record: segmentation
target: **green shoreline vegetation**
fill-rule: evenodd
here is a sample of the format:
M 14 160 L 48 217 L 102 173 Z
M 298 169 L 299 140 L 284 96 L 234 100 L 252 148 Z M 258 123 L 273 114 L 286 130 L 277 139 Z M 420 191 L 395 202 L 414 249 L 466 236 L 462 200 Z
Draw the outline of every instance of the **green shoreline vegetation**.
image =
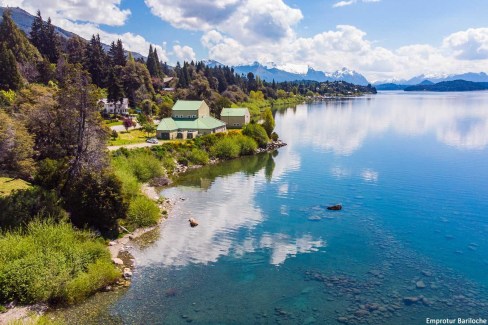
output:
M 186 167 L 209 165 L 213 162 L 250 155 L 265 149 L 271 140 L 277 140 L 271 108 L 295 105 L 318 96 L 356 94 L 375 90 L 340 82 L 331 83 L 301 82 L 267 82 L 252 74 L 238 75 L 228 66 L 209 67 L 202 62 L 184 62 L 172 68 L 159 60 L 157 52 L 150 47 L 147 59 L 136 59 L 124 49 L 121 39 L 112 43 L 108 51 L 104 51 L 98 34 L 87 41 L 75 35 L 68 39 L 59 38 L 50 20 L 44 21 L 39 11 L 32 25 L 32 30 L 28 36 L 18 28 L 6 9 L 0 24 L 0 314 L 10 302 L 27 303 L 74 304 L 117 280 L 122 271 L 111 262 L 106 243 L 120 235 L 120 225 L 131 230 L 156 224 L 165 213 L 159 204 L 142 193 L 142 184 L 149 183 L 155 185 Z M 153 120 L 171 116 L 173 104 L 179 99 L 204 100 L 209 104 L 212 116 L 218 118 L 224 107 L 248 107 L 253 121 L 240 131 L 207 135 L 184 141 L 169 141 L 157 146 L 132 150 L 122 149 L 109 153 L 106 145 L 113 144 L 139 143 L 154 133 Z M 120 116 L 102 116 L 100 104 L 102 98 L 117 104 L 127 97 L 131 115 L 136 114 L 143 130 L 133 131 L 124 138 L 108 127 L 124 124 Z M 40 323 L 49 322 L 41 318 Z

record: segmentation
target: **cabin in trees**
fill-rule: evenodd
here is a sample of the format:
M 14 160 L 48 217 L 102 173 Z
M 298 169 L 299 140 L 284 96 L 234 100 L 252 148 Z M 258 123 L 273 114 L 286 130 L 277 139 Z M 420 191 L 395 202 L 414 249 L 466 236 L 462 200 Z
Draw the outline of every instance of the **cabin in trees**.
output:
M 157 138 L 165 140 L 176 139 L 190 139 L 199 135 L 222 132 L 226 132 L 226 124 L 220 120 L 210 116 L 210 110 L 205 101 L 189 101 L 179 100 L 174 106 L 172 110 L 172 117 L 162 119 L 157 128 Z
M 226 123 L 227 128 L 241 128 L 250 122 L 250 114 L 248 108 L 223 108 L 221 112 L 221 120 Z
M 129 113 L 129 103 L 128 98 L 123 98 L 122 102 L 119 101 L 115 103 L 111 102 L 110 102 L 105 98 L 100 100 L 100 104 L 102 107 L 102 113 L 105 114 L 109 114 L 128 115 Z

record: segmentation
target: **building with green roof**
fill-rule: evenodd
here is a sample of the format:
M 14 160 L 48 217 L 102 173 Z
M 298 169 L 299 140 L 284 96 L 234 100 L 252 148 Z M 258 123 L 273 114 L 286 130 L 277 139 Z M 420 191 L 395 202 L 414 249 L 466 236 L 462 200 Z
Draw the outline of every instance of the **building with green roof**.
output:
M 226 132 L 226 124 L 222 121 L 210 116 L 210 110 L 205 101 L 188 101 L 178 100 L 173 108 L 172 117 L 162 119 L 157 128 L 157 138 L 167 140 L 181 138 L 179 139 L 193 138 L 198 135 L 222 132 Z
M 227 128 L 241 128 L 250 122 L 250 114 L 248 108 L 223 108 L 221 112 L 221 120 L 226 123 Z

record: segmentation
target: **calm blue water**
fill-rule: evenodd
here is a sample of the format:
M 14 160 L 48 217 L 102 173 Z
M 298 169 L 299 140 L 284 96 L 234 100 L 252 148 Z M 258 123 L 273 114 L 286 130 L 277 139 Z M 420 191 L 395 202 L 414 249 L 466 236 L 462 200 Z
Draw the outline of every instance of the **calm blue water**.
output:
M 127 324 L 337 324 L 425 324 L 425 318 L 488 317 L 488 92 L 434 94 L 388 92 L 369 97 L 302 105 L 275 113 L 277 131 L 288 145 L 273 155 L 263 155 L 202 169 L 183 177 L 178 186 L 163 191 L 163 195 L 178 201 L 172 216 L 164 223 L 154 244 L 133 249 L 138 265 L 132 286 L 125 295 L 107 308 L 105 316 Z M 342 202 L 343 211 L 326 211 L 325 206 Z M 197 228 L 190 228 L 187 221 L 190 216 L 201 222 Z M 413 297 L 416 302 L 405 301 L 405 297 Z

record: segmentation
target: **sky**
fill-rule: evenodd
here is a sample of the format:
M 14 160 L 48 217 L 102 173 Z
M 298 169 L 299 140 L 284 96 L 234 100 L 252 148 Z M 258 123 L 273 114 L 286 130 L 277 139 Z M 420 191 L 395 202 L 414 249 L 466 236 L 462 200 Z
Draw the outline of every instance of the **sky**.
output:
M 371 81 L 398 79 L 407 79 L 418 75 L 435 76 L 468 72 L 488 72 L 488 1 L 483 0 L 228 0 L 0 0 L 2 6 L 20 7 L 33 14 L 40 8 L 43 18 L 51 17 L 54 24 L 88 39 L 94 34 L 99 34 L 103 43 L 110 43 L 120 38 L 127 49 L 147 56 L 149 44 L 156 46 L 160 59 L 174 65 L 178 61 L 212 59 L 228 65 L 250 64 L 256 61 L 268 65 L 272 63 L 286 70 L 305 71 L 309 67 L 319 70 L 331 72 L 345 67 L 358 71 Z

